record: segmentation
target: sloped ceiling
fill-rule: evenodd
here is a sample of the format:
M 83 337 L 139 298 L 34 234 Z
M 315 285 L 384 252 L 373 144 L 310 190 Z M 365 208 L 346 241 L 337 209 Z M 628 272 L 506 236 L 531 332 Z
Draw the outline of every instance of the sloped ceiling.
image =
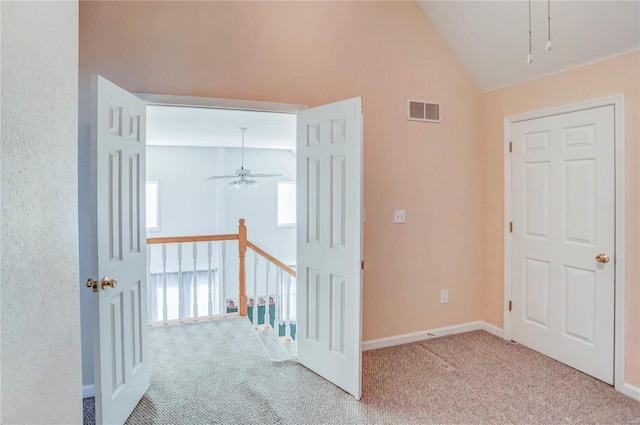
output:
M 640 48 L 640 1 L 585 1 L 536 0 L 531 2 L 532 16 L 532 51 L 534 59 L 532 64 L 527 64 L 528 45 L 528 0 L 506 1 L 418 1 L 419 5 L 450 47 L 460 62 L 483 92 L 533 79 L 586 64 Z M 548 7 L 550 5 L 552 51 L 546 51 Z

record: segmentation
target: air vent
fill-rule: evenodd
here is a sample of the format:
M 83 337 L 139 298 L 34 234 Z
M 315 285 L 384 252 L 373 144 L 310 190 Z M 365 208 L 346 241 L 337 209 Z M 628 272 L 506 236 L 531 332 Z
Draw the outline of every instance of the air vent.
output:
M 419 100 L 407 99 L 407 120 L 430 122 L 434 122 L 441 123 L 440 104 Z

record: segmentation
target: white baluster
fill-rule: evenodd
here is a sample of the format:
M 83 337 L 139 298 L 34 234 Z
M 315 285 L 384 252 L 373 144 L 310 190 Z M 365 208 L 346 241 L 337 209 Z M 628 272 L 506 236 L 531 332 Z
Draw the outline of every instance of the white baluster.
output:
M 178 248 L 178 294 L 179 292 L 178 300 L 178 304 L 179 320 L 181 323 L 184 319 L 184 312 L 183 308 L 184 302 L 184 296 L 183 291 L 184 291 L 182 271 L 182 243 L 178 243 L 177 250 Z
M 220 285 L 221 293 L 222 291 L 220 302 L 221 310 L 223 315 L 227 315 L 226 300 L 226 241 L 222 241 L 222 279 Z
M 258 306 L 257 283 L 257 275 L 258 277 L 257 271 L 259 258 L 258 253 L 254 252 L 254 274 L 253 297 L 254 302 L 253 309 L 253 323 L 254 329 L 257 329 L 259 325 L 258 314 Z
M 207 244 L 208 266 L 207 271 L 208 293 L 208 316 L 210 317 L 214 315 L 213 306 L 214 305 L 212 289 L 212 243 L 210 240 Z
M 216 268 L 212 270 L 213 289 L 214 295 L 214 299 L 213 308 L 218 310 L 218 314 L 222 314 L 222 310 L 219 309 L 221 296 L 220 295 L 220 275 L 219 270 L 216 266 Z M 215 316 L 215 309 L 213 313 Z
M 152 323 L 155 316 L 155 305 L 154 301 L 155 297 L 155 285 L 152 284 L 151 273 L 151 245 L 146 245 L 147 259 L 147 279 L 148 311 L 148 323 Z
M 285 321 L 286 319 L 285 326 L 285 343 L 292 343 L 291 334 L 290 322 L 291 302 L 290 292 L 291 282 L 291 276 L 287 273 L 285 277 L 286 287 L 286 314 Z
M 280 279 L 281 273 L 281 268 L 276 268 L 275 306 L 275 312 L 274 329 L 276 333 L 276 336 L 280 337 L 280 330 L 281 308 L 281 283 Z
M 199 316 L 198 311 L 198 285 L 197 262 L 197 242 L 192 242 L 193 258 L 193 290 L 192 294 L 193 298 L 193 317 L 196 322 Z
M 168 315 L 167 302 L 167 288 L 166 275 L 167 249 L 166 244 L 162 244 L 162 262 L 163 276 L 162 280 L 163 290 L 163 322 L 167 322 Z
M 269 281 L 270 263 L 269 261 L 265 261 L 266 274 L 265 278 L 266 286 L 265 309 L 264 320 L 264 329 L 269 331 L 270 327 L 270 318 L 269 287 Z

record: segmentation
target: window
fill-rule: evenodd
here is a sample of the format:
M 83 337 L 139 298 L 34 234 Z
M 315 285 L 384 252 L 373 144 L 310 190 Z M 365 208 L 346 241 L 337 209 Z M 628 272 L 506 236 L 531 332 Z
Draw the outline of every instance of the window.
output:
M 296 222 L 296 182 L 277 182 L 277 227 L 295 226 Z
M 159 231 L 159 181 L 146 181 L 146 231 Z

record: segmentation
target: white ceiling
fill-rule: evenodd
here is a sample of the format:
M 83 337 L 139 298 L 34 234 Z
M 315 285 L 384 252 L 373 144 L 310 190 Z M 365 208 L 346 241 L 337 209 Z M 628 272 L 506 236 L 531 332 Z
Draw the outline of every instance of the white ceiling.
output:
M 233 147 L 241 147 L 241 134 L 240 127 L 247 127 L 245 138 L 245 147 L 253 148 L 288 149 L 295 150 L 296 138 L 296 114 L 248 111 L 195 107 L 163 106 L 149 105 L 147 109 L 147 144 L 159 146 Z
M 534 59 L 533 64 L 527 64 L 528 46 L 528 1 L 521 0 L 501 1 L 419 1 L 420 6 L 481 90 L 488 91 L 579 66 L 640 48 L 640 0 L 628 1 L 568 1 L 550 0 L 552 48 L 549 52 L 544 49 L 547 39 L 547 0 L 532 0 L 532 51 Z

